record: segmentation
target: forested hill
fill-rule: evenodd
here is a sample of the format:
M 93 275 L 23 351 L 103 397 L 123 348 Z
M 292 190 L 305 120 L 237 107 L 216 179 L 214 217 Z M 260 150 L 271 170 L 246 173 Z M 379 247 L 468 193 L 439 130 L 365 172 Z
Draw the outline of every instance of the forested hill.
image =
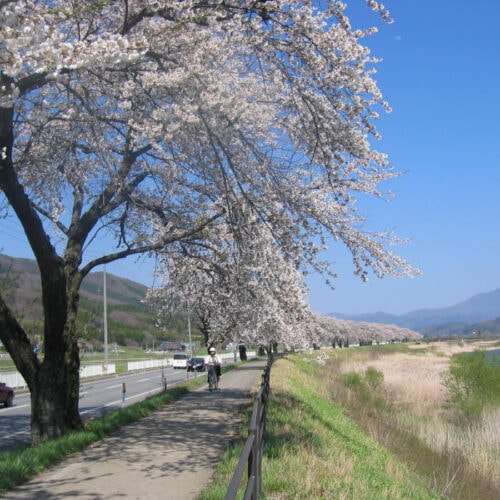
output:
M 33 305 L 33 301 L 39 299 L 41 287 L 38 269 L 34 260 L 21 258 L 14 258 L 0 254 L 0 277 L 3 293 L 11 297 L 14 293 L 16 308 L 22 310 Z M 147 289 L 144 285 L 107 273 L 106 277 L 107 287 L 107 305 L 133 305 L 145 308 L 141 301 L 145 298 Z M 90 274 L 84 279 L 80 293 L 81 297 L 92 301 L 103 302 L 103 272 L 95 272 Z
M 155 327 L 155 315 L 143 301 L 145 297 L 147 289 L 144 285 L 107 273 L 106 278 L 106 289 L 108 325 L 110 336 L 110 340 L 121 344 L 132 343 L 143 344 L 149 339 L 158 338 L 158 333 Z M 14 258 L 0 254 L 0 289 L 9 306 L 26 321 L 35 322 L 42 320 L 41 293 L 41 287 L 38 269 L 34 260 L 21 258 Z M 95 272 L 88 275 L 83 282 L 80 292 L 79 326 L 85 339 L 102 338 L 103 310 L 103 272 Z M 173 330 L 177 330 L 176 325 L 172 324 Z

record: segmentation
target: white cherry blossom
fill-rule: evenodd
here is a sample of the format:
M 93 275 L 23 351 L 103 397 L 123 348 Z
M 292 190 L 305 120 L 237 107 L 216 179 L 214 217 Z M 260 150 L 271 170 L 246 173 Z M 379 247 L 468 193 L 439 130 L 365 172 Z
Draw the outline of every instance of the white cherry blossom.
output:
M 331 241 L 343 242 L 352 254 L 354 271 L 366 280 L 371 272 L 377 275 L 412 275 L 417 271 L 389 250 L 391 243 L 401 241 L 392 234 L 366 231 L 355 201 L 360 194 L 384 198 L 383 181 L 399 176 L 383 153 L 373 147 L 377 140 L 376 119 L 389 108 L 374 80 L 376 61 L 362 41 L 375 30 L 355 30 L 338 1 L 298 2 L 229 0 L 215 3 L 190 0 L 117 0 L 112 2 L 88 0 L 7 0 L 0 3 L 0 206 L 20 221 L 40 269 L 44 310 L 44 359 L 38 359 L 24 330 L 4 297 L 0 296 L 0 336 L 31 389 L 33 410 L 32 434 L 35 444 L 80 426 L 78 411 L 78 293 L 82 278 L 96 266 L 132 255 L 159 252 L 164 256 L 169 288 L 186 294 L 198 303 L 200 295 L 185 281 L 189 267 L 205 260 L 208 267 L 196 275 L 196 284 L 213 294 L 213 304 L 199 303 L 199 310 L 211 310 L 211 328 L 240 340 L 266 343 L 277 338 L 291 344 L 311 342 L 313 328 L 302 328 L 308 317 L 302 274 L 314 269 L 334 278 L 335 271 L 319 257 Z M 370 1 L 371 8 L 387 18 L 383 5 Z M 218 268 L 224 280 L 206 282 Z M 228 327 L 237 310 L 238 331 Z M 115 241 L 109 248 L 101 248 L 105 238 Z

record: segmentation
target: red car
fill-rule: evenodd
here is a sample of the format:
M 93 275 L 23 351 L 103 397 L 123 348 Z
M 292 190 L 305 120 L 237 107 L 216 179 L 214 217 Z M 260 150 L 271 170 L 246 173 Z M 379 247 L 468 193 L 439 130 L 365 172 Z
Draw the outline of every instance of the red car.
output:
M 0 383 L 0 403 L 3 403 L 5 407 L 9 407 L 12 406 L 14 397 L 14 390 L 10 387 L 8 387 L 5 383 L 1 382 Z

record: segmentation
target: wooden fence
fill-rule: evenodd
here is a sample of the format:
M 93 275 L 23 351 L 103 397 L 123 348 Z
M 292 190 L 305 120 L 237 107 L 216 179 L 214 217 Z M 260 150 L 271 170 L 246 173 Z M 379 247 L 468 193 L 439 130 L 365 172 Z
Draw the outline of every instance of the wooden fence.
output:
M 261 467 L 264 445 L 264 439 L 266 416 L 270 384 L 270 376 L 271 366 L 274 359 L 272 353 L 268 359 L 267 365 L 262 376 L 262 383 L 254 402 L 249 428 L 249 433 L 241 455 L 232 479 L 230 483 L 225 496 L 225 500 L 234 500 L 242 482 L 246 469 L 247 473 L 247 479 L 244 497 L 245 500 L 257 500 L 261 493 Z

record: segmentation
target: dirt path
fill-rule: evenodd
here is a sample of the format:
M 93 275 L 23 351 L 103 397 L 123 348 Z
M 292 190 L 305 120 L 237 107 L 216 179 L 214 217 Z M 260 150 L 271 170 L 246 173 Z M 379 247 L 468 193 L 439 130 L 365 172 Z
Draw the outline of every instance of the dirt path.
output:
M 9 499 L 64 499 L 75 497 L 82 499 L 165 499 L 186 500 L 194 499 L 211 477 L 220 455 L 227 446 L 240 422 L 240 408 L 249 403 L 260 384 L 265 361 L 259 359 L 223 374 L 218 392 L 210 393 L 205 385 L 200 389 L 190 393 L 175 403 L 167 405 L 150 416 L 126 427 L 95 445 L 75 455 L 5 495 Z

